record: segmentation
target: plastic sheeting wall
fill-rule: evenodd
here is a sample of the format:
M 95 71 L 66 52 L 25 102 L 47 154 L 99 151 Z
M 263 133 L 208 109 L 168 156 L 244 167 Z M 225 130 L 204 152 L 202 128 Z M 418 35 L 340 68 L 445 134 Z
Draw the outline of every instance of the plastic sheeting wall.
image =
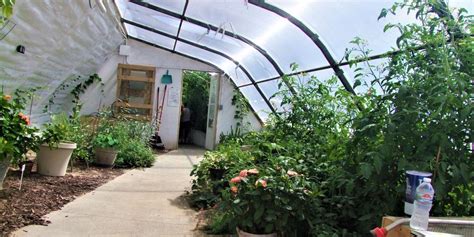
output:
M 0 84 L 8 94 L 17 88 L 42 87 L 34 101 L 32 113 L 32 123 L 41 124 L 49 119 L 49 114 L 43 113 L 43 109 L 54 91 L 66 80 L 71 80 L 79 75 L 86 77 L 95 72 L 110 56 L 116 52 L 118 47 L 124 40 L 118 28 L 114 18 L 115 12 L 111 1 L 105 1 L 108 8 L 107 13 L 101 12 L 93 0 L 91 9 L 88 1 L 66 0 L 59 1 L 51 0 L 39 0 L 35 1 L 17 0 L 14 9 L 14 14 L 11 20 L 17 25 L 12 30 L 0 43 Z M 71 101 L 68 90 L 63 93 L 59 93 L 55 101 L 55 109 L 60 110 L 71 110 L 64 102 Z M 16 45 L 23 45 L 26 49 L 25 55 L 16 52 Z

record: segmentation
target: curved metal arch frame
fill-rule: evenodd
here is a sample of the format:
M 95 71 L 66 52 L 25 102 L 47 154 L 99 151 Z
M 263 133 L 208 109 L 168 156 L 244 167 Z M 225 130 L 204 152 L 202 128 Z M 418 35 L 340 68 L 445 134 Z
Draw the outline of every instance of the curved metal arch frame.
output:
M 153 28 L 122 18 L 122 22 L 126 23 L 145 30 L 164 36 L 175 40 L 175 44 L 178 40 L 179 41 L 207 51 L 216 54 L 225 58 L 233 62 L 237 67 L 241 69 L 255 87 L 264 101 L 274 113 L 276 112 L 272 105 L 256 82 L 248 71 L 237 61 L 228 55 L 216 50 L 196 43 L 185 39 L 180 38 L 177 36 L 172 35 Z M 176 52 L 175 48 L 176 44 L 173 48 L 172 52 Z
M 188 6 L 189 0 L 187 0 L 182 15 L 172 11 L 159 7 L 155 5 L 140 1 L 141 0 L 130 0 L 130 2 L 141 6 L 164 14 L 170 16 L 181 19 L 180 26 L 178 30 L 178 37 L 182 21 L 184 20 L 192 24 L 200 26 L 211 30 L 217 32 L 219 31 L 219 27 L 185 16 L 185 12 Z M 225 35 L 236 39 L 246 44 L 255 49 L 268 60 L 280 77 L 286 75 L 278 64 L 265 50 L 255 43 L 249 39 L 243 36 L 227 31 L 222 31 Z M 286 85 L 294 95 L 296 91 L 291 85 L 287 84 Z M 267 96 L 261 96 L 266 100 L 268 100 Z M 273 112 L 275 111 L 273 107 L 274 106 L 270 106 Z M 258 82 L 251 84 L 257 85 Z
M 318 35 L 312 31 L 302 22 L 295 17 L 288 13 L 282 9 L 268 3 L 263 0 L 248 0 L 249 3 L 256 6 L 266 10 L 286 19 L 298 28 L 307 35 L 320 50 L 339 79 L 347 91 L 355 95 L 355 92 L 345 76 L 343 71 L 339 68 L 338 64 L 329 51 L 325 44 L 320 40 Z
M 166 9 L 162 8 L 158 6 L 137 0 L 130 0 L 130 2 L 152 10 L 159 12 L 172 17 L 179 18 L 183 17 L 183 20 L 195 25 L 197 25 L 217 32 L 219 29 L 219 27 L 201 21 L 193 18 L 187 17 Z M 282 76 L 284 73 L 281 68 L 278 64 L 265 50 L 255 43 L 249 39 L 238 34 L 233 33 L 228 31 L 223 31 L 224 35 L 234 38 L 254 48 L 267 59 L 274 68 L 277 73 Z
M 228 74 L 223 71 L 216 65 L 212 63 L 195 57 L 181 52 L 175 51 L 172 50 L 167 48 L 147 41 L 139 38 L 135 37 L 129 35 L 128 38 L 148 45 L 168 52 L 176 54 L 180 56 L 194 60 L 202 63 L 215 68 L 217 69 L 226 76 L 226 77 L 231 78 Z M 252 106 L 250 103 L 249 105 L 252 111 L 261 124 L 265 123 L 261 120 L 261 119 L 256 111 Z M 231 80 L 232 84 L 236 90 L 238 88 L 235 83 Z

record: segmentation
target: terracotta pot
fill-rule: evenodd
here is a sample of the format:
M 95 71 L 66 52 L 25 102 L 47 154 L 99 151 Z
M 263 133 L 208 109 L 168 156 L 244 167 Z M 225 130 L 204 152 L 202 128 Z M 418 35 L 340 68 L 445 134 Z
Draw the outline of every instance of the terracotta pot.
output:
M 39 151 L 37 155 L 37 170 L 39 174 L 51 176 L 65 176 L 67 168 L 72 153 L 76 147 L 76 143 L 69 143 L 63 142 L 65 143 L 59 143 L 58 147 L 50 149 L 49 144 L 42 144 Z
M 7 157 L 0 157 L 0 190 L 4 189 L 3 188 L 3 183 L 9 168 L 10 163 L 10 159 L 7 155 Z
M 277 237 L 277 234 L 276 233 L 266 234 L 254 234 L 248 233 L 244 231 L 240 230 L 237 226 L 237 233 L 239 237 Z
M 112 148 L 95 148 L 95 163 L 99 165 L 107 166 L 111 166 L 113 165 L 118 153 L 119 152 Z

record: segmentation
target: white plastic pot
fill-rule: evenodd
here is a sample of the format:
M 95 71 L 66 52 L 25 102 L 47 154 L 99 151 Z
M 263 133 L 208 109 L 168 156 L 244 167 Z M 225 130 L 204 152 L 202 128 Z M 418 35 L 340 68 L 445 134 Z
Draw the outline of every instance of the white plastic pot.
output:
M 68 143 L 64 142 L 59 144 L 57 148 L 53 147 L 51 150 L 48 144 L 42 144 L 39 151 L 37 155 L 37 170 L 39 174 L 50 176 L 65 176 L 67 168 L 72 153 L 77 146 L 76 143 Z
M 4 189 L 3 188 L 3 183 L 9 168 L 10 162 L 10 157 L 6 156 L 8 157 L 0 157 L 0 190 Z
M 95 148 L 95 163 L 99 165 L 107 166 L 111 166 L 113 165 L 118 153 L 115 149 L 111 148 Z
M 254 234 L 248 233 L 244 231 L 240 230 L 237 226 L 237 233 L 239 237 L 277 237 L 277 234 L 276 233 L 266 234 Z

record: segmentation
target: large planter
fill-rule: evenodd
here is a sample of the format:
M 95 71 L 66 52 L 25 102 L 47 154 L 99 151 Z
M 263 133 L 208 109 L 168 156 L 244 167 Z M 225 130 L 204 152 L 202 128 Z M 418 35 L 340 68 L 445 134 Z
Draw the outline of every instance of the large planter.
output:
M 238 227 L 237 229 L 237 233 L 239 237 L 277 237 L 277 234 L 276 233 L 266 234 L 254 234 L 248 233 L 239 229 Z
M 118 153 L 115 149 L 111 148 L 95 148 L 95 163 L 99 165 L 106 166 L 111 166 L 113 165 Z
M 0 190 L 4 189 L 3 188 L 3 183 L 5 178 L 8 171 L 8 170 L 10 163 L 10 157 L 6 156 L 8 157 L 0 157 Z
M 50 176 L 65 176 L 66 172 L 69 161 L 73 151 L 76 147 L 76 143 L 68 143 L 64 142 L 59 144 L 57 148 L 50 148 L 48 144 L 42 144 L 39 151 L 37 155 L 37 170 L 39 174 Z

